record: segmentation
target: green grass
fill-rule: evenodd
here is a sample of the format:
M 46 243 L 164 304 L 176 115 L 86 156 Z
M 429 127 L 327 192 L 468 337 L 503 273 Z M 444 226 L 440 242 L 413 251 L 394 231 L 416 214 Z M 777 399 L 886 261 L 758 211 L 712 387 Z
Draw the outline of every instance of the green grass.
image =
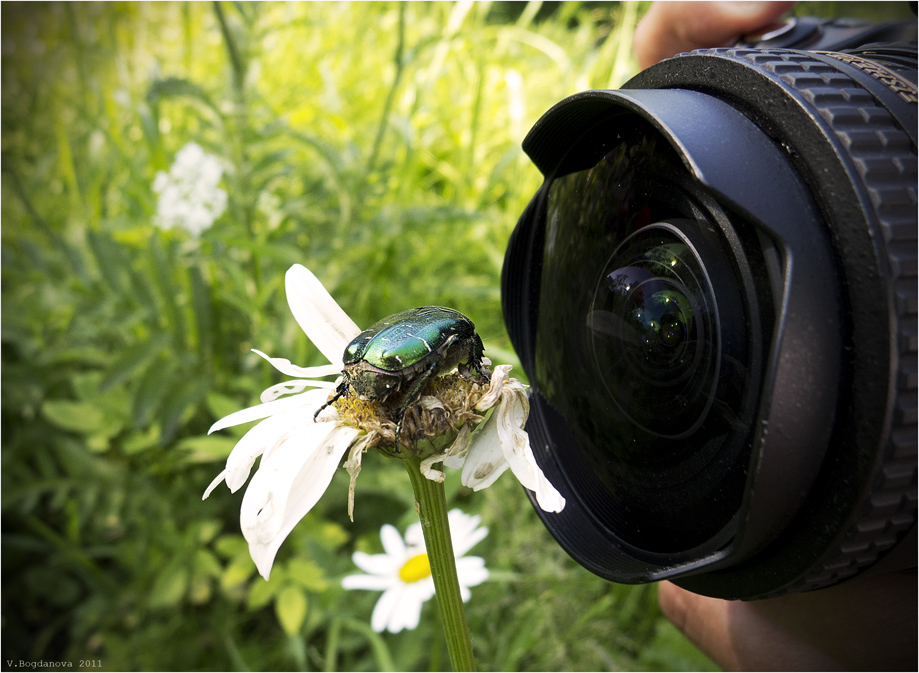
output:
M 347 476 L 342 469 L 321 502 L 283 545 L 270 583 L 258 578 L 239 531 L 237 495 L 221 487 L 207 502 L 199 499 L 239 434 L 204 435 L 216 417 L 256 402 L 259 392 L 282 378 L 248 349 L 257 348 L 307 366 L 322 361 L 290 316 L 283 291 L 283 273 L 294 262 L 310 267 L 360 326 L 407 307 L 431 303 L 451 306 L 473 317 L 493 361 L 515 362 L 501 317 L 499 282 L 506 241 L 541 177 L 519 148 L 526 131 L 556 100 L 585 88 L 617 86 L 635 71 L 627 43 L 640 8 L 628 3 L 564 3 L 557 7 L 436 3 L 172 4 L 31 4 L 3 3 L 2 356 L 3 660 L 100 661 L 104 670 L 433 670 L 449 667 L 432 602 L 416 631 L 378 635 L 368 628 L 376 593 L 341 590 L 353 549 L 374 549 L 383 522 L 405 527 L 414 519 L 410 487 L 401 467 L 372 453 L 359 477 L 354 524 L 347 520 Z M 704 669 L 712 666 L 659 615 L 654 586 L 630 587 L 608 584 L 579 567 L 554 543 L 509 472 L 487 491 L 470 494 L 450 476 L 449 504 L 480 515 L 492 532 L 476 549 L 493 574 L 466 606 L 482 670 Z M 190 140 L 224 160 L 228 210 L 200 237 L 155 228 L 154 178 Z

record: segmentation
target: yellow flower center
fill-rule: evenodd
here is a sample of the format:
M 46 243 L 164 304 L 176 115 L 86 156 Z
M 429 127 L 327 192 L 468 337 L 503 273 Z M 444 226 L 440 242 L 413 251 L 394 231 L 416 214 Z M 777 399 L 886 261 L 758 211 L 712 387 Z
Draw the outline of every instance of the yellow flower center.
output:
M 430 564 L 426 553 L 422 553 L 408 559 L 399 571 L 399 578 L 406 583 L 413 583 L 421 580 L 431 575 Z

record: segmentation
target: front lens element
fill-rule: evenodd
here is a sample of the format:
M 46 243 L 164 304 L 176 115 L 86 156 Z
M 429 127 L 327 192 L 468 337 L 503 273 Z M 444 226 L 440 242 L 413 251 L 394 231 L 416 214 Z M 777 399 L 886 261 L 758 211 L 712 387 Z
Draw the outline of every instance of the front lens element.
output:
M 573 148 L 572 172 L 553 176 L 545 192 L 543 252 L 532 381 L 535 389 L 571 433 L 571 440 L 554 450 L 553 459 L 586 511 L 618 540 L 648 552 L 669 554 L 723 541 L 743 496 L 762 367 L 763 335 L 757 277 L 764 277 L 754 233 L 697 186 L 668 146 L 659 142 L 655 131 L 640 123 L 617 119 L 618 136 L 607 143 L 593 143 L 591 134 Z
M 687 238 L 670 223 L 658 223 L 644 228 L 627 238 L 614 252 L 601 272 L 587 319 L 591 335 L 590 340 L 597 376 L 620 411 L 635 425 L 654 435 L 676 439 L 692 433 L 705 418 L 714 396 L 718 374 L 719 348 L 719 323 L 715 299 L 701 263 Z

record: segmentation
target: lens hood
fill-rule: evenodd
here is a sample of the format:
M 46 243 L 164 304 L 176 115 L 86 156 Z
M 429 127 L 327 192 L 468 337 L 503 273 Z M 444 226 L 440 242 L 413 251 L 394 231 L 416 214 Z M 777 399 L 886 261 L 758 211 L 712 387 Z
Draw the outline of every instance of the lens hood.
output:
M 696 592 L 727 598 L 756 598 L 830 585 L 884 562 L 897 568 L 915 565 L 916 459 L 916 50 L 913 44 L 862 48 L 846 54 L 754 49 L 706 50 L 670 59 L 639 74 L 619 91 L 588 91 L 569 97 L 544 114 L 527 136 L 523 148 L 546 178 L 511 236 L 502 279 L 502 301 L 509 334 L 532 383 L 528 430 L 537 461 L 568 502 L 558 515 L 536 509 L 560 544 L 586 568 L 613 581 L 633 583 L 670 578 Z

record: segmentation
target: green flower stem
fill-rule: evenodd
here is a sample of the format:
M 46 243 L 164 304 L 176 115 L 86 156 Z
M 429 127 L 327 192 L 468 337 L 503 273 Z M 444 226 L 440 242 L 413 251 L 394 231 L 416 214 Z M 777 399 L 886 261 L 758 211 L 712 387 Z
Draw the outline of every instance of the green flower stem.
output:
M 446 502 L 443 484 L 426 479 L 420 472 L 420 458 L 406 458 L 404 463 L 411 479 L 437 598 L 452 666 L 455 671 L 476 671 L 472 648 L 471 639 L 461 596 L 448 519 Z

